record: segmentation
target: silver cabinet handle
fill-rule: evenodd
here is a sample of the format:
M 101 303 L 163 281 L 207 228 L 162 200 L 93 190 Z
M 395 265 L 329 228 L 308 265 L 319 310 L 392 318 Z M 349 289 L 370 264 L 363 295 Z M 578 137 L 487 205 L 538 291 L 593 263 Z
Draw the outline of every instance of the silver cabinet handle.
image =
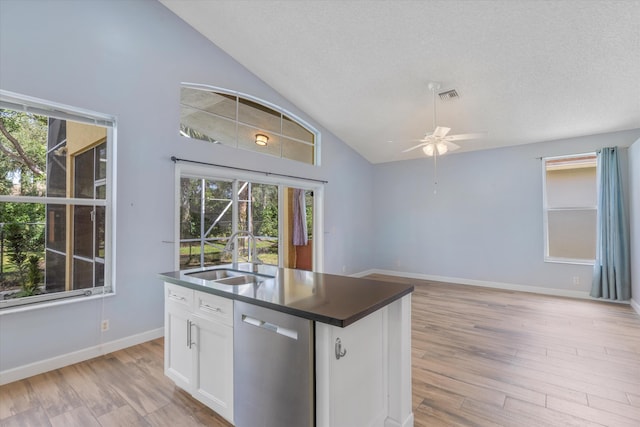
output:
M 185 301 L 186 299 L 185 297 L 177 294 L 175 294 L 170 291 L 169 293 L 169 297 L 176 300 L 181 301 Z
M 336 360 L 338 360 L 343 357 L 347 354 L 347 352 L 346 348 L 342 350 L 342 346 L 341 339 L 337 337 L 335 344 L 335 354 Z
M 192 330 L 193 322 L 192 322 L 189 320 L 187 320 L 187 346 L 190 350 L 192 347 L 192 343 L 193 345 L 192 338 Z
M 191 343 L 191 339 L 190 335 L 191 333 L 190 320 L 187 319 L 187 347 L 190 348 Z
M 201 308 L 212 312 L 222 312 L 222 309 L 219 307 L 214 307 L 207 304 L 203 304 L 202 303 Z

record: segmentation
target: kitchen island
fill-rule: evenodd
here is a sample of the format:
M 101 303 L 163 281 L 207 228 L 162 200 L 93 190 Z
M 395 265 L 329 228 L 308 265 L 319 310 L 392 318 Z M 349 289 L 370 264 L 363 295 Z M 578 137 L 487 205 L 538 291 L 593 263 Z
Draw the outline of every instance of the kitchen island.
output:
M 166 316 L 165 329 L 165 373 L 179 385 L 239 427 L 244 424 L 247 392 L 238 393 L 239 387 L 246 387 L 246 370 L 238 365 L 246 355 L 246 348 L 253 340 L 238 340 L 240 327 L 260 327 L 274 331 L 272 343 L 299 335 L 291 329 L 274 326 L 276 321 L 257 320 L 238 311 L 246 304 L 281 315 L 307 320 L 311 326 L 311 420 L 307 425 L 328 426 L 413 426 L 411 403 L 411 354 L 410 335 L 411 285 L 317 273 L 299 270 L 261 267 L 259 274 L 231 269 L 224 269 L 228 274 L 243 275 L 247 283 L 232 277 L 220 280 L 210 277 L 211 270 L 170 272 L 159 275 L 165 283 Z M 288 402 L 289 408 L 298 408 L 299 403 Z M 210 372 L 212 360 L 216 363 L 215 372 Z M 265 350 L 250 353 L 259 353 L 268 358 Z M 207 335 L 215 345 L 207 345 Z M 284 379 L 279 383 L 289 383 L 290 379 Z M 260 396 L 274 394 L 263 392 Z M 302 373 L 291 380 L 298 380 Z M 214 376 L 216 380 L 206 384 Z M 224 346 L 227 352 L 219 351 Z

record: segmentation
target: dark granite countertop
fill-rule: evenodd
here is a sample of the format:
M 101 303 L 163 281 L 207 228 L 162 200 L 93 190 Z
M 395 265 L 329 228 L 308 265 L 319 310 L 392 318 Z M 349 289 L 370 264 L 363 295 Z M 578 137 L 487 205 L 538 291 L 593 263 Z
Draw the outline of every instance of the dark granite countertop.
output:
M 166 282 L 264 307 L 296 316 L 341 327 L 345 327 L 414 291 L 413 285 L 360 278 L 318 273 L 301 270 L 274 267 L 269 273 L 275 278 L 264 281 L 259 285 L 251 284 L 232 286 L 196 278 L 180 271 L 162 273 L 158 276 Z

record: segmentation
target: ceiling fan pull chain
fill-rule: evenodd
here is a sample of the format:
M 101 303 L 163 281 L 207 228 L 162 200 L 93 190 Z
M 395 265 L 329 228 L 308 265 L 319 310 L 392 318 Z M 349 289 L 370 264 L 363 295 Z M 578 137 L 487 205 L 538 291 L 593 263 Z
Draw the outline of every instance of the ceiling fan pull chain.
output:
M 433 134 L 436 130 L 436 92 L 440 85 L 434 82 L 429 83 L 429 88 L 432 92 L 433 114 Z M 434 155 L 433 153 L 434 159 L 434 189 L 433 194 L 436 195 L 437 193 L 437 158 L 439 154 L 434 142 Z
M 437 178 L 437 160 L 438 154 L 436 150 L 434 153 L 434 195 L 437 194 L 437 183 L 438 185 Z

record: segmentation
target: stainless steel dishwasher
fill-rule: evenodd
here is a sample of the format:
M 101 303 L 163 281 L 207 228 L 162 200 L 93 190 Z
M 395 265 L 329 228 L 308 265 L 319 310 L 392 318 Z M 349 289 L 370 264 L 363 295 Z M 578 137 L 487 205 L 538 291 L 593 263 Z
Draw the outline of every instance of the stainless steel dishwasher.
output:
M 234 305 L 234 423 L 236 427 L 311 427 L 315 425 L 314 342 L 314 325 L 312 321 L 235 300 Z

